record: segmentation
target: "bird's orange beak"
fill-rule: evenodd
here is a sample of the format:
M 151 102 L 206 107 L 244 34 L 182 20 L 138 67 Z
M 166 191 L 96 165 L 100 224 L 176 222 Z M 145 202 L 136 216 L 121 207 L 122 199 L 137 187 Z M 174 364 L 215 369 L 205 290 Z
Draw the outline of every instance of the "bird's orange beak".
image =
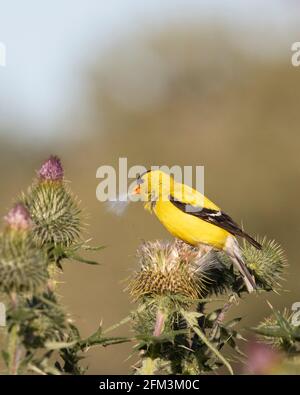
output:
M 134 189 L 132 193 L 134 194 L 132 195 L 137 195 L 141 194 L 141 186 L 139 185 L 137 185 Z

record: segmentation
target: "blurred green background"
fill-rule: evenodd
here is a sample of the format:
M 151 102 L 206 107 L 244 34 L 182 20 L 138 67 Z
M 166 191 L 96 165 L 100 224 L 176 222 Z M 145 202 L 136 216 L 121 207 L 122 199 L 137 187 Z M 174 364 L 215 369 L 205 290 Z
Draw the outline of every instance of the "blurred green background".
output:
M 39 98 L 23 90 L 23 101 L 32 100 L 32 112 L 19 114 L 8 96 L 10 84 L 14 86 L 19 82 L 10 75 L 9 45 L 7 49 L 7 68 L 0 68 L 0 82 L 3 88 L 0 97 L 0 174 L 1 178 L 0 215 L 4 216 L 16 196 L 30 184 L 37 168 L 52 152 L 62 158 L 67 178 L 88 214 L 89 227 L 86 237 L 92 237 L 95 244 L 104 244 L 108 248 L 94 255 L 103 265 L 92 267 L 71 262 L 66 264 L 59 289 L 62 301 L 84 334 L 90 334 L 102 320 L 105 327 L 122 320 L 133 307 L 125 288 L 127 278 L 136 265 L 135 252 L 142 239 L 171 238 L 158 221 L 143 210 L 141 204 L 132 204 L 123 216 L 118 217 L 107 211 L 105 205 L 96 200 L 96 169 L 102 165 L 118 165 L 119 157 L 128 157 L 128 165 L 205 165 L 205 193 L 253 235 L 265 235 L 281 243 L 287 254 L 289 266 L 281 295 L 246 296 L 239 306 L 233 308 L 231 314 L 244 316 L 243 326 L 254 326 L 270 312 L 266 299 L 278 308 L 288 307 L 300 300 L 299 285 L 300 268 L 297 248 L 299 240 L 300 144 L 299 114 L 300 92 L 300 68 L 291 66 L 291 44 L 300 39 L 300 32 L 295 21 L 300 14 L 295 2 L 270 2 L 260 10 L 257 2 L 227 2 L 203 2 L 202 7 L 196 2 L 165 2 L 164 7 L 155 1 L 140 12 L 141 6 L 135 1 L 113 1 L 110 8 L 111 18 L 105 22 L 108 27 L 105 38 L 96 29 L 86 51 L 79 51 L 73 61 L 64 65 L 64 79 L 71 78 L 69 87 L 65 85 L 62 108 L 47 111 L 47 102 L 43 103 L 44 118 L 38 116 Z M 126 359 L 132 351 L 132 344 L 97 349 L 88 353 L 86 362 L 92 374 L 128 373 L 135 359 Z M 36 55 L 41 62 L 20 71 L 30 82 L 30 89 L 41 83 L 34 71 L 39 68 L 46 82 L 52 83 L 42 58 L 45 50 L 41 34 L 41 53 Z M 32 10 L 38 23 L 27 27 L 33 35 L 38 35 L 41 23 L 39 10 Z M 68 21 L 68 37 L 72 37 L 72 25 L 80 35 L 80 18 Z M 60 18 L 67 12 L 68 1 L 63 1 Z M 119 29 L 124 8 L 126 23 Z M 98 2 L 99 25 L 102 7 L 104 3 Z M 122 328 L 115 332 L 124 334 L 129 328 Z M 40 88 L 46 96 L 47 83 Z M 88 23 L 88 12 L 81 17 Z M 88 30 L 88 24 L 83 24 L 82 31 Z M 11 90 L 18 99 L 18 90 Z M 135 19 L 127 18 L 133 12 Z M 17 22 L 11 17 L 11 25 Z M 22 39 L 16 47 L 22 46 Z

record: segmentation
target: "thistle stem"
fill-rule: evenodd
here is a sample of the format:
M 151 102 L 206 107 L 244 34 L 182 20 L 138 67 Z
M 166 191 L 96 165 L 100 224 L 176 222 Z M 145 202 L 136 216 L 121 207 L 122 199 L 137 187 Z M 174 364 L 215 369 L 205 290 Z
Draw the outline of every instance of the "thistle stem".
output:
M 188 324 L 199 337 L 207 347 L 211 350 L 213 354 L 215 354 L 218 359 L 225 365 L 229 372 L 233 375 L 233 371 L 230 364 L 229 363 L 223 356 L 215 346 L 209 341 L 205 335 L 201 330 L 198 325 L 198 323 L 195 317 L 190 313 L 183 310 L 182 309 L 182 314 Z
M 153 344 L 151 349 L 150 347 L 150 351 L 146 357 L 143 357 L 143 353 L 142 356 L 142 362 L 141 366 L 138 370 L 139 374 L 142 375 L 154 375 L 156 370 L 157 362 L 154 355 L 152 357 L 153 351 Z M 164 327 L 165 319 L 165 315 L 160 308 L 157 309 L 155 325 L 154 327 L 153 334 L 154 337 L 158 337 L 162 334 Z
M 16 345 L 16 346 L 13 357 L 13 361 L 10 374 L 12 375 L 16 375 L 18 374 L 18 370 L 21 358 L 21 349 L 19 345 Z
M 156 316 L 156 320 L 154 329 L 153 334 L 153 336 L 158 337 L 162 334 L 164 327 L 165 317 L 161 310 L 158 310 Z
M 11 292 L 10 296 L 11 302 L 13 309 L 16 309 L 18 305 L 18 298 L 16 292 Z
M 14 325 L 11 329 L 9 334 L 8 341 L 8 349 L 7 349 L 9 356 L 8 373 L 11 375 L 17 375 L 21 357 L 21 349 L 20 347 L 18 334 L 19 330 L 19 325 Z
M 228 302 L 224 304 L 224 305 L 219 314 L 213 326 L 211 331 L 212 335 L 213 338 L 215 333 L 215 332 L 218 326 L 224 321 L 225 317 L 226 314 L 235 302 L 236 300 L 236 298 L 234 294 L 232 294 L 229 298 Z
M 155 374 L 156 364 L 155 360 L 150 357 L 145 357 L 142 362 L 142 366 L 138 369 L 139 374 L 142 375 L 153 375 Z

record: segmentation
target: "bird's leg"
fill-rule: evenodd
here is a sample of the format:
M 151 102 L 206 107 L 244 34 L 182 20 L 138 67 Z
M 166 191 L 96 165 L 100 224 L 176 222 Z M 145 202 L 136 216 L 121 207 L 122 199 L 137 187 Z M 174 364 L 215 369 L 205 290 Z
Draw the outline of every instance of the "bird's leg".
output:
M 256 288 L 255 280 L 254 276 L 250 273 L 243 259 L 242 255 L 237 239 L 233 236 L 229 236 L 227 239 L 224 249 L 224 250 L 230 257 L 233 263 L 239 272 L 243 279 L 248 292 L 250 293 L 254 291 Z

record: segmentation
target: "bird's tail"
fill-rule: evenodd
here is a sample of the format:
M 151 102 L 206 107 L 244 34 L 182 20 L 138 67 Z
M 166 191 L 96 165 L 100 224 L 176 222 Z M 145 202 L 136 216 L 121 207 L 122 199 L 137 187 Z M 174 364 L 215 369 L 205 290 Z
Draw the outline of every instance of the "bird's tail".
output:
M 251 275 L 243 260 L 237 239 L 233 236 L 229 236 L 227 239 L 226 245 L 224 251 L 229 255 L 233 262 L 233 263 L 239 271 L 242 276 L 247 289 L 249 293 L 253 292 L 256 288 L 255 278 Z

